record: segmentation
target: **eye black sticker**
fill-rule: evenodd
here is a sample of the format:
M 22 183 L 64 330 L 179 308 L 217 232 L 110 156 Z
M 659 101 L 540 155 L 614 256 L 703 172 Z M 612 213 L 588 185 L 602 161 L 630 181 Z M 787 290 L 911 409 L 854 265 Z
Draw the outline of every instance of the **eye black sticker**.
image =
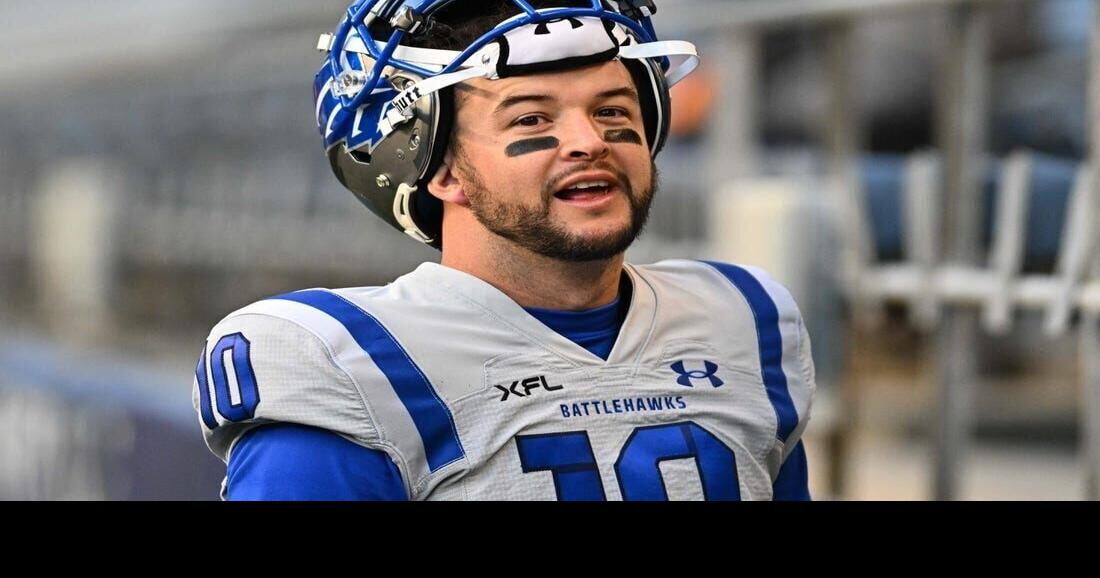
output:
M 554 149 L 560 146 L 560 141 L 555 137 L 539 137 L 513 142 L 507 146 L 505 152 L 508 157 L 515 157 L 540 151 Z
M 620 129 L 609 130 L 604 133 L 604 141 L 611 143 L 628 143 L 640 145 L 643 145 L 643 141 L 638 132 L 628 128 Z

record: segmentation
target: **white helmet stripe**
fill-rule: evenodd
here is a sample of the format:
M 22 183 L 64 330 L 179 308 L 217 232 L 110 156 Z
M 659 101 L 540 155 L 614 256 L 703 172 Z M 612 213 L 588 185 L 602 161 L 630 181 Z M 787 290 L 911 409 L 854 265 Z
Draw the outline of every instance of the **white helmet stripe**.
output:
M 332 79 L 329 79 L 324 85 L 322 90 L 318 96 L 316 104 L 315 118 L 320 123 L 322 107 L 326 99 L 332 91 Z

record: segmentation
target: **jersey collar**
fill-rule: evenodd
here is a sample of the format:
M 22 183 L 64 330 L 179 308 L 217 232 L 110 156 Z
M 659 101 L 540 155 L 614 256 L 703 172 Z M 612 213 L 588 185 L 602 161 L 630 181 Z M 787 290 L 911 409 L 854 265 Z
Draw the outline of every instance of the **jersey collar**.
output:
M 507 326 L 531 341 L 548 349 L 572 365 L 577 367 L 599 365 L 638 365 L 653 333 L 656 316 L 656 300 L 653 288 L 632 264 L 623 265 L 633 287 L 631 303 L 617 339 L 606 361 L 549 328 L 525 310 L 508 296 L 487 282 L 470 274 L 432 262 L 427 262 L 420 265 L 412 274 L 436 290 L 457 294 L 489 313 L 488 318 Z

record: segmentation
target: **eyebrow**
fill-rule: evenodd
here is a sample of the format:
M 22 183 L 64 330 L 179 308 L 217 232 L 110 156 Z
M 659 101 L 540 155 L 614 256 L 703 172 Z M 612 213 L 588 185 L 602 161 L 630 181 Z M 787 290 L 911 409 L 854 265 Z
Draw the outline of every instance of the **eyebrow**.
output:
M 541 94 L 517 94 L 505 98 L 498 103 L 494 109 L 492 114 L 498 114 L 509 108 L 525 102 L 550 102 L 556 100 L 552 96 Z M 598 93 L 595 97 L 601 100 L 609 99 L 614 97 L 623 96 L 634 99 L 636 101 L 640 100 L 638 93 L 634 88 L 627 86 L 623 86 Z
M 600 99 L 608 99 L 620 96 L 624 96 L 640 102 L 640 98 L 638 93 L 634 88 L 627 86 L 621 87 L 601 92 L 596 97 Z
M 493 114 L 498 114 L 511 107 L 527 102 L 548 102 L 555 99 L 547 95 L 523 94 L 509 96 L 503 99 L 494 109 Z

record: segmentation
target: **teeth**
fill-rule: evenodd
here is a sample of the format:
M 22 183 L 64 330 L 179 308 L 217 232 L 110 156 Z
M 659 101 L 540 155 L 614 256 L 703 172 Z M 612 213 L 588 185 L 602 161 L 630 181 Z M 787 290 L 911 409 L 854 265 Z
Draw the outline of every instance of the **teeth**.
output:
M 569 188 L 569 190 L 578 189 L 583 189 L 599 187 L 608 187 L 609 183 L 605 181 L 595 181 L 593 182 L 587 182 L 579 183 Z

